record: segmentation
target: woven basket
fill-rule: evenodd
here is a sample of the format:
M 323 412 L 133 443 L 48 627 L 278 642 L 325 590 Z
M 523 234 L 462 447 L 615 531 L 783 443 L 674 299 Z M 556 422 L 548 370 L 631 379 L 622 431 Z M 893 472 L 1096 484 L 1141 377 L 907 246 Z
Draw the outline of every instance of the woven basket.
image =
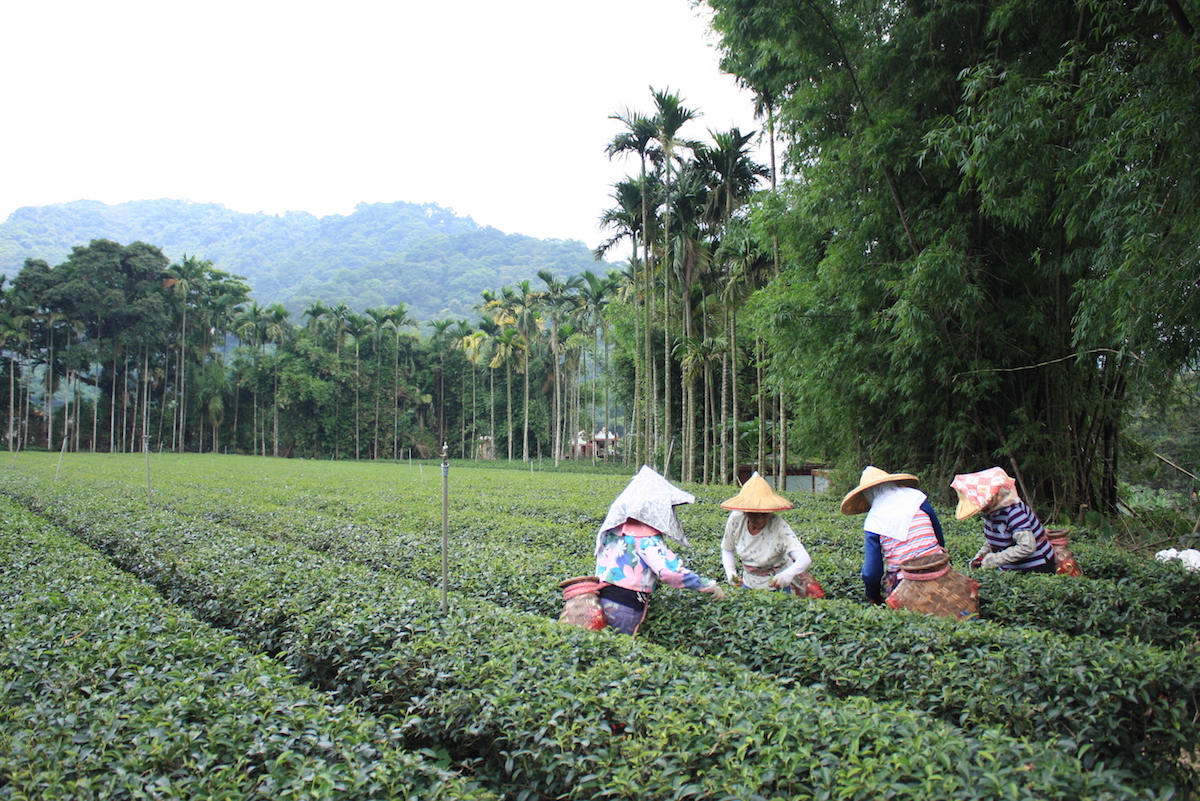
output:
M 578 576 L 560 582 L 565 605 L 558 619 L 562 622 L 592 630 L 600 630 L 606 627 L 607 623 L 603 610 L 600 605 L 598 593 L 600 586 L 599 580 L 593 576 Z
M 1078 577 L 1083 574 L 1069 547 L 1068 540 L 1070 529 L 1053 529 L 1047 531 L 1047 536 L 1055 554 L 1057 566 L 1056 573 L 1058 574 Z
M 952 569 L 949 563 L 949 555 L 945 553 L 935 553 L 914 558 L 901 563 L 899 584 L 886 600 L 887 605 L 895 609 L 910 609 L 932 615 L 958 619 L 974 617 L 978 614 L 978 582 Z

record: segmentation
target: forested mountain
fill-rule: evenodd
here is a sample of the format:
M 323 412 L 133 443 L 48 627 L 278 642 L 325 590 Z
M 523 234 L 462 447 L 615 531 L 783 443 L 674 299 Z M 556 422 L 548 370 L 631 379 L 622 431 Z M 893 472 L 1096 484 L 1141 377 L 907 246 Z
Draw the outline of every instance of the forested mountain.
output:
M 137 201 L 113 205 L 87 200 L 17 210 L 0 227 L 0 273 L 15 277 L 27 258 L 42 259 L 52 265 L 63 262 L 73 247 L 101 238 L 127 244 L 138 240 L 157 246 L 174 262 L 186 255 L 213 262 L 218 269 L 245 278 L 259 304 L 281 303 L 296 316 L 313 302 L 344 303 L 354 310 L 403 303 L 418 320 L 470 315 L 482 292 L 533 278 L 543 269 L 567 276 L 599 268 L 588 248 L 579 241 L 543 240 L 484 227 L 435 204 L 390 203 L 360 204 L 351 215 L 315 216 L 302 211 L 279 215 L 239 213 L 216 204 L 164 199 Z

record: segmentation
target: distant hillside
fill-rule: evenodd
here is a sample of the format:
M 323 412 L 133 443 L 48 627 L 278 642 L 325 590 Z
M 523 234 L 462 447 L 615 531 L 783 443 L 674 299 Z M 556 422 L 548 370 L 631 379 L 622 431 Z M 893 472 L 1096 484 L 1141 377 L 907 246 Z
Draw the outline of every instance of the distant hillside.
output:
M 335 215 L 319 218 L 301 211 L 282 215 L 246 214 L 229 210 L 220 205 L 163 199 L 110 205 L 89 200 L 16 210 L 0 227 L 0 273 L 13 277 L 28 258 L 39 258 L 53 265 L 63 262 L 73 246 L 104 237 L 125 245 L 138 240 L 160 247 L 173 262 L 186 254 L 211 260 L 218 269 L 246 278 L 258 303 L 282 302 L 296 317 L 314 301 L 344 302 L 356 311 L 404 302 L 421 322 L 450 315 L 470 315 L 482 291 L 527 280 L 537 282 L 537 270 L 546 269 L 564 277 L 588 270 L 603 274 L 614 265 L 595 261 L 586 245 L 578 241 L 544 240 L 485 227 L 434 204 L 387 203 L 361 204 L 349 216 Z

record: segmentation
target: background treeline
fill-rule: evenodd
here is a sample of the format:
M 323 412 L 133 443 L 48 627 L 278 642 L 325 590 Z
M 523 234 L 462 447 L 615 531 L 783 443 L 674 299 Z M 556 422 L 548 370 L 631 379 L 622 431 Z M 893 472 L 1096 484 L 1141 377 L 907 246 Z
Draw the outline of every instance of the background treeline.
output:
M 316 458 L 395 458 L 430 455 L 447 442 L 455 458 L 493 455 L 497 446 L 510 459 L 569 454 L 569 435 L 611 416 L 611 400 L 597 381 L 604 306 L 616 289 L 618 278 L 590 273 L 565 279 L 540 270 L 537 288 L 528 280 L 475 299 L 476 323 L 452 317 L 420 322 L 403 303 L 355 311 L 345 304 L 313 303 L 295 317 L 281 304 L 262 305 L 249 299 L 250 287 L 241 279 L 189 255 L 173 265 L 155 245 L 94 240 L 56 267 L 30 258 L 0 296 L 0 336 L 4 345 L 4 399 L 9 450 L 33 448 L 122 452 L 152 450 L 235 452 Z
M 435 204 L 391 203 L 359 204 L 351 214 L 317 217 L 301 211 L 277 215 L 240 213 L 217 205 L 175 200 L 146 200 L 111 205 L 83 200 L 69 203 L 17 209 L 0 227 L 0 272 L 13 277 L 30 257 L 57 264 L 69 255 L 72 248 L 95 239 L 154 243 L 174 262 L 188 255 L 213 262 L 225 272 L 242 277 L 252 289 L 253 299 L 264 305 L 279 303 L 295 316 L 313 302 L 344 303 L 357 310 L 403 302 L 422 320 L 443 316 L 469 316 L 480 292 L 534 276 L 541 269 L 554 269 L 570 275 L 596 268 L 588 248 L 580 242 L 538 239 L 482 226 Z

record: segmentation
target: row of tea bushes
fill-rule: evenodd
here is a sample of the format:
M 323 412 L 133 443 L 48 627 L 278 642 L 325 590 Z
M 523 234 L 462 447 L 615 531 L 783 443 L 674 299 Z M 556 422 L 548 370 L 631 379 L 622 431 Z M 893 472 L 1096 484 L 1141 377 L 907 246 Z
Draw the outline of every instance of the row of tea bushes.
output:
M 1121 578 L 1079 577 L 1032 574 L 1024 575 L 991 571 L 975 571 L 970 575 L 980 582 L 980 617 L 1015 628 L 1038 628 L 1070 635 L 1109 639 L 1131 639 L 1165 648 L 1196 651 L 1200 638 L 1200 574 L 1187 572 L 1180 563 L 1164 565 L 1144 562 Z
M 406 466 L 178 456 L 156 461 L 155 504 L 339 554 L 377 568 L 432 582 L 440 575 L 440 471 Z M 502 603 L 539 614 L 554 614 L 555 585 L 560 579 L 591 571 L 591 543 L 610 499 L 628 480 L 618 476 L 524 476 L 519 472 L 468 468 L 452 471 L 457 490 L 452 496 L 452 557 L 455 577 L 470 573 L 472 562 L 512 561 L 523 582 L 466 588 Z M 1021 576 L 995 571 L 970 571 L 981 583 L 981 617 L 1014 628 L 1035 628 L 1100 638 L 1133 638 L 1164 647 L 1191 647 L 1200 637 L 1200 575 L 1092 542 L 1084 534 L 1073 543 L 1087 572 L 1084 578 Z M 813 571 L 831 598 L 861 599 L 861 518 L 840 516 L 833 499 L 797 493 L 795 509 L 785 514 L 816 559 Z M 698 502 L 682 510 L 694 547 L 683 554 L 694 570 L 719 577 L 719 538 L 727 513 L 718 507 L 728 488 L 692 487 Z M 981 541 L 978 521 L 957 521 L 948 513 L 942 519 L 954 561 L 963 570 Z M 113 457 L 125 470 L 114 470 L 100 486 L 140 502 L 145 495 L 143 462 Z M 21 459 L 37 471 L 39 454 L 21 454 Z M 55 461 L 42 457 L 40 466 L 43 476 Z
M 986 624 L 968 626 L 835 601 L 799 603 L 767 593 L 734 592 L 731 601 L 716 606 L 694 595 L 665 590 L 658 592 L 644 634 L 665 645 L 723 658 L 802 684 L 822 684 L 841 696 L 864 695 L 880 699 L 899 699 L 961 726 L 1001 726 L 1018 736 L 1074 737 L 1088 760 L 1137 767 L 1143 760 L 1173 770 L 1179 750 L 1194 748 L 1200 734 L 1196 721 L 1198 683 L 1187 653 L 1171 653 L 1122 640 L 1110 644 L 1095 638 L 1065 639 L 1033 630 L 1012 629 Z M 269 535 L 425 581 L 437 560 L 436 538 L 384 539 L 353 522 L 315 532 L 304 515 L 292 526 L 279 514 L 259 522 L 271 524 Z M 472 552 L 469 564 L 455 570 L 455 587 L 501 604 L 530 608 L 549 618 L 562 607 L 556 591 L 531 592 L 529 574 L 545 569 L 544 555 L 501 540 L 484 543 Z M 1071 581 L 1061 577 L 1038 577 L 1053 585 Z
M 1080 558 L 1088 573 L 1081 577 L 1035 574 L 1023 574 L 994 570 L 973 570 L 966 566 L 971 554 L 952 550 L 953 567 L 979 582 L 979 618 L 1013 629 L 1040 629 L 1067 635 L 1107 639 L 1133 639 L 1167 649 L 1194 649 L 1200 637 L 1200 573 L 1188 573 L 1180 563 L 1168 564 L 1125 556 L 1106 556 L 1114 549 L 1093 547 L 1086 550 L 1087 558 Z M 860 554 L 822 554 L 812 570 L 830 597 L 856 599 L 862 597 Z M 1126 564 L 1129 569 L 1115 578 L 1092 574 L 1094 564 Z
M 44 484 L 36 492 L 79 537 L 103 548 L 120 565 L 155 583 L 163 594 L 232 630 L 248 645 L 271 653 L 302 681 L 312 682 L 379 715 L 395 714 L 412 743 L 442 748 L 490 786 L 505 786 L 514 801 L 539 798 L 739 799 L 820 798 L 1104 799 L 1165 797 L 1171 790 L 1156 777 L 1081 764 L 1075 743 L 1047 736 L 1035 744 L 980 726 L 971 735 L 903 704 L 837 699 L 814 689 L 788 687 L 722 659 L 696 659 L 632 638 L 589 632 L 456 595 L 448 612 L 441 612 L 437 590 L 412 584 L 304 549 L 168 514 L 120 512 L 67 486 L 52 494 Z
M 1195 669 L 1195 653 L 1157 649 L 1135 642 L 1072 638 L 1032 629 L 1008 629 L 986 622 L 972 623 L 928 617 L 918 613 L 826 601 L 800 601 L 777 594 L 739 592 L 720 605 L 685 593 L 657 593 L 642 631 L 645 638 L 697 655 L 712 654 L 737 661 L 749 668 L 808 685 L 819 685 L 835 695 L 897 699 L 970 730 L 977 725 L 1003 728 L 1012 736 L 1074 738 L 1087 764 L 1094 760 L 1135 770 L 1148 764 L 1194 783 L 1198 777 L 1177 762 L 1180 752 L 1194 752 L 1200 744 L 1200 678 Z
M 81 544 L 4 499 L 0 501 L 0 553 L 0 785 L 0 799 L 235 799 L 494 799 L 498 796 L 437 765 L 431 757 L 401 750 L 395 730 L 294 682 L 292 676 L 274 661 L 247 651 L 237 642 L 170 604 Z

